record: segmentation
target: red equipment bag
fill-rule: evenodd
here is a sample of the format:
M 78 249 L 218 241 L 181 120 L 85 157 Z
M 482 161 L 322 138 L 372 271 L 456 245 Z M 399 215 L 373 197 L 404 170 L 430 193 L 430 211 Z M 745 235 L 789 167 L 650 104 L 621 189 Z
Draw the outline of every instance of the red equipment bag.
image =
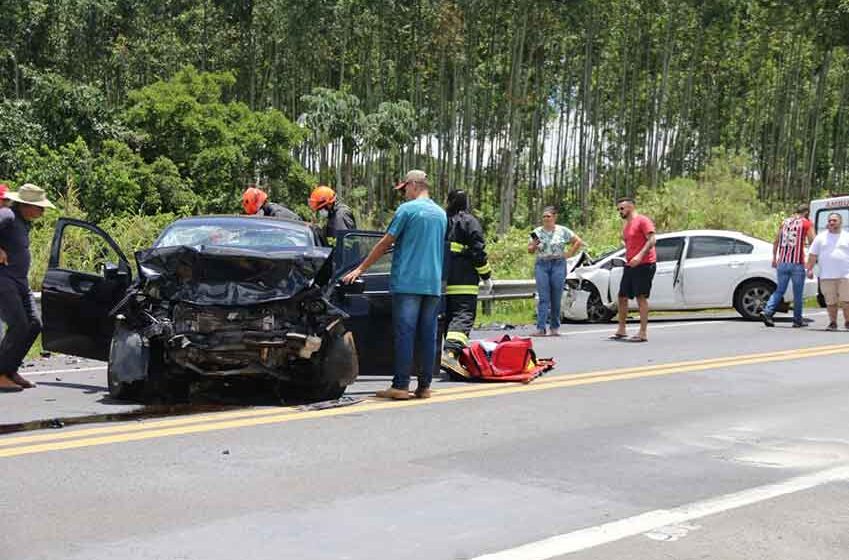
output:
M 459 358 L 461 364 L 469 374 L 470 378 L 488 381 L 496 381 L 528 383 L 545 372 L 551 370 L 555 364 L 554 360 L 549 358 L 543 359 L 537 358 L 534 352 L 531 338 L 505 336 L 481 341 L 473 341 L 464 349 Z

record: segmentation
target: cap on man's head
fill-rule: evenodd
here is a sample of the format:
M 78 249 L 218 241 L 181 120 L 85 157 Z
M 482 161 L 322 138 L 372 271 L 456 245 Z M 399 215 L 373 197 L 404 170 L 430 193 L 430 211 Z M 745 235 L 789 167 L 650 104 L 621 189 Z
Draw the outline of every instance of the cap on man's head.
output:
M 424 171 L 420 170 L 410 170 L 405 176 L 403 180 L 394 187 L 397 191 L 403 188 L 409 183 L 422 183 L 428 186 L 427 175 Z
M 56 208 L 47 198 L 44 190 L 36 185 L 30 183 L 26 183 L 19 188 L 17 192 L 7 192 L 4 197 L 17 203 L 24 204 L 46 208 Z

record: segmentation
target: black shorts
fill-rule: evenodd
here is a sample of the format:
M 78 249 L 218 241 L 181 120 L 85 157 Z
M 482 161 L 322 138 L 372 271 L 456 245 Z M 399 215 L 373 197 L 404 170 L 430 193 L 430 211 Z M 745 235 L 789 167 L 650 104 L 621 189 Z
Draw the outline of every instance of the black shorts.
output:
M 621 281 L 619 291 L 619 297 L 625 297 L 629 299 L 633 299 L 640 296 L 650 297 L 652 284 L 656 269 L 655 263 L 649 264 L 642 264 L 635 267 L 625 267 Z

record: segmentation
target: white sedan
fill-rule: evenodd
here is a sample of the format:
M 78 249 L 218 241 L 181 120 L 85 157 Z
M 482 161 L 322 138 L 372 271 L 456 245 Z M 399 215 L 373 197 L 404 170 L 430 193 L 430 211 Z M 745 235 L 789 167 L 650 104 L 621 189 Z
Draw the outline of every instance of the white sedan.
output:
M 734 231 L 712 230 L 690 230 L 657 235 L 657 265 L 650 298 L 651 310 L 691 310 L 732 307 L 746 319 L 758 319 L 760 313 L 776 286 L 776 271 L 772 266 L 772 244 Z M 563 319 L 596 322 L 607 322 L 617 313 L 617 297 L 624 265 L 624 249 L 618 249 L 593 261 L 585 254 L 570 261 L 562 305 Z M 806 279 L 804 294 L 806 298 L 817 295 L 817 281 Z M 792 299 L 792 287 L 787 289 L 781 311 L 786 311 Z M 631 309 L 637 306 L 631 301 Z

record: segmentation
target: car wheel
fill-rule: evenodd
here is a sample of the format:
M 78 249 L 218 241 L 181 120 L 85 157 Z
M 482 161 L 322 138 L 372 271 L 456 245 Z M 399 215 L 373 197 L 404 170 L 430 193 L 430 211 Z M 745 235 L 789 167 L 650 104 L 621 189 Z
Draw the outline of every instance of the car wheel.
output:
M 346 389 L 357 377 L 359 365 L 357 353 L 352 334 L 338 326 L 333 332 L 327 335 L 318 356 L 309 361 L 307 367 L 310 371 L 305 375 L 290 381 L 281 381 L 278 387 L 278 394 L 284 402 L 291 403 L 314 402 L 339 399 Z
M 605 307 L 597 290 L 593 289 L 590 294 L 587 300 L 587 318 L 589 323 L 608 323 L 614 316 L 616 313 Z
M 746 320 L 759 320 L 761 312 L 765 306 L 769 298 L 775 289 L 775 285 L 771 282 L 766 280 L 752 280 L 741 285 L 735 292 L 733 305 L 737 312 Z

